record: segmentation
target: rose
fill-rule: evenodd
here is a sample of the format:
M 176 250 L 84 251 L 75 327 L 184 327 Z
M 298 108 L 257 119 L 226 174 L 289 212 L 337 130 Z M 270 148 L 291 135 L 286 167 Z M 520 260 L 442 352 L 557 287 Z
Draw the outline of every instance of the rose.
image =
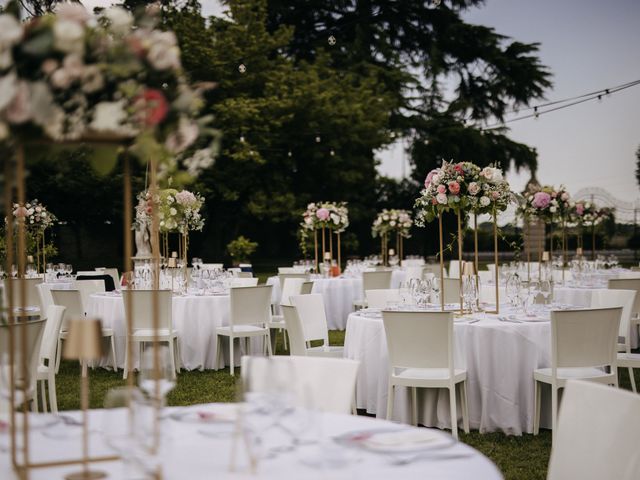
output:
M 462 168 L 461 164 L 458 164 L 454 166 L 454 170 L 458 173 L 462 175 L 464 173 L 463 166 Z
M 447 204 L 447 195 L 444 193 L 439 193 L 436 195 L 436 199 L 439 204 L 443 204 L 443 205 Z
M 569 194 L 567 192 L 563 192 L 561 196 L 561 200 L 566 201 L 569 199 Z
M 134 104 L 139 113 L 142 122 L 147 126 L 153 126 L 157 125 L 163 121 L 169 111 L 169 107 L 166 99 L 164 95 L 160 90 L 154 89 L 146 89 L 142 95 L 138 96 Z
M 479 194 L 480 189 L 479 185 L 475 182 L 471 182 L 468 187 L 469 194 L 472 195 L 476 195 L 478 192 Z
M 583 204 L 578 203 L 577 205 L 576 203 L 576 213 L 581 216 L 584 214 L 584 210 L 585 208 Z
M 549 211 L 552 213 L 556 213 L 557 209 L 557 207 L 553 206 L 549 208 Z
M 30 101 L 30 95 L 29 86 L 26 81 L 20 81 L 18 84 L 17 92 L 11 103 L 5 112 L 6 118 L 10 123 L 19 124 L 28 121 L 32 115 L 32 111 Z
M 492 192 L 492 196 L 493 200 L 495 200 L 499 199 L 500 195 L 501 194 L 497 191 L 493 191 L 495 192 Z
M 84 30 L 83 26 L 76 22 L 71 20 L 57 19 L 53 27 L 54 39 L 54 47 L 58 50 L 65 53 L 77 53 L 82 54 L 84 51 Z
M 424 184 L 425 188 L 428 188 L 434 176 L 436 175 L 437 171 L 435 168 L 434 170 L 430 171 L 425 180 Z
M 66 69 L 62 68 L 55 70 L 52 74 L 50 78 L 51 83 L 55 89 L 68 89 L 72 81 L 72 77 Z
M 94 110 L 94 117 L 90 127 L 97 131 L 118 131 L 122 129 L 126 119 L 126 115 L 123 101 L 117 102 L 101 102 L 97 104 Z
M 460 186 L 458 182 L 453 181 L 448 183 L 449 190 L 452 194 L 457 195 L 460 191 Z
M 446 193 L 446 187 L 443 185 L 438 185 L 437 189 L 437 193 L 439 194 L 443 194 Z
M 480 205 L 483 207 L 487 207 L 490 203 L 490 199 L 486 196 L 482 196 L 480 199 Z
M 328 209 L 324 208 L 321 208 L 317 210 L 316 215 L 318 219 L 322 221 L 326 221 L 329 217 L 330 213 Z
M 158 31 L 154 31 L 150 39 L 151 46 L 147 55 L 147 59 L 152 66 L 158 70 L 166 70 L 171 68 L 176 69 L 180 68 L 180 50 L 177 45 L 175 33 L 166 31 L 162 32 Z
M 109 29 L 114 33 L 122 36 L 129 32 L 133 23 L 133 17 L 128 11 L 120 7 L 111 7 L 105 10 L 104 9 L 102 16 L 108 20 Z
M 57 6 L 56 11 L 57 17 L 61 19 L 72 21 L 83 24 L 87 22 L 91 17 L 88 11 L 82 5 L 74 3 L 62 3 Z
M 13 213 L 16 218 L 22 218 L 26 217 L 28 213 L 27 209 L 23 206 L 18 206 L 14 211 Z
M 536 192 L 532 200 L 532 206 L 537 209 L 544 209 L 548 207 L 551 201 L 551 197 L 548 193 L 544 192 Z

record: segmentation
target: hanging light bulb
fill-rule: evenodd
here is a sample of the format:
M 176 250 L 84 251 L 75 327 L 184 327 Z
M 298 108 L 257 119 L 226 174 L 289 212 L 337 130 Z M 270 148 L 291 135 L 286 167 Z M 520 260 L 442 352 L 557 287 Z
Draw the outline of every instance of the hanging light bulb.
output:
M 289 156 L 287 157 L 292 157 L 292 152 L 293 151 L 289 150 L 287 155 Z
M 330 151 L 330 154 L 331 156 L 335 156 L 335 152 L 332 148 Z
M 328 43 L 330 46 L 334 46 L 335 45 L 337 41 L 335 36 L 334 35 L 330 35 L 328 38 Z
M 240 142 L 243 143 L 245 142 L 245 138 L 242 134 L 240 137 Z
M 244 63 L 241 63 L 238 67 L 238 71 L 242 74 L 244 74 L 246 72 L 247 68 Z
M 318 143 L 322 142 L 321 141 L 321 137 L 320 136 L 316 136 L 315 138 L 315 142 Z

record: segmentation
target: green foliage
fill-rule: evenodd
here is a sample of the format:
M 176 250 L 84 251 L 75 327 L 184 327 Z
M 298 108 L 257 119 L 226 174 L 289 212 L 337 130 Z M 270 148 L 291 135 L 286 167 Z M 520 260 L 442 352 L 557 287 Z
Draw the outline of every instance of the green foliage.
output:
M 635 170 L 636 179 L 639 185 L 640 185 L 640 145 L 636 151 L 636 172 Z
M 258 242 L 253 242 L 243 236 L 239 236 L 239 237 L 232 241 L 228 243 L 227 248 L 229 254 L 235 261 L 240 262 L 244 262 L 248 261 L 250 256 L 254 253 L 258 246 Z

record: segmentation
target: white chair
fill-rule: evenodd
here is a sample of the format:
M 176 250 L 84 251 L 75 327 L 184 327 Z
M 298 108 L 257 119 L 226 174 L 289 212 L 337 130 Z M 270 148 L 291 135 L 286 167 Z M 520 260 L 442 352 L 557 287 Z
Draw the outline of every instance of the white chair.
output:
M 612 289 L 627 290 L 635 290 L 637 293 L 633 308 L 630 329 L 634 331 L 634 334 L 638 332 L 638 328 L 640 325 L 640 279 L 636 278 L 618 278 L 616 279 L 610 279 L 608 283 L 608 288 Z
M 460 261 L 458 260 L 451 260 L 449 263 L 448 274 L 449 278 L 459 278 L 460 276 Z
M 41 400 L 44 412 L 47 412 L 47 402 L 45 394 L 46 387 L 48 388 L 49 398 L 49 406 L 54 415 L 58 412 L 55 377 L 56 373 L 55 370 L 56 352 L 60 329 L 65 310 L 65 307 L 61 306 L 51 305 L 47 310 L 47 319 L 40 347 L 39 360 L 37 371 L 37 380 L 40 384 Z M 37 404 L 37 394 L 35 400 Z
M 85 314 L 89 311 L 89 307 L 91 300 L 91 295 L 105 292 L 105 284 L 103 279 L 86 279 L 84 280 L 76 280 L 75 284 L 75 288 L 80 292 L 81 300 L 84 310 Z
M 235 277 L 231 279 L 231 288 L 244 287 L 254 287 L 258 285 L 258 278 Z
M 372 290 L 365 290 L 365 298 L 368 308 L 377 308 L 381 309 L 387 307 L 388 303 L 396 302 L 397 303 L 401 301 L 400 293 L 398 289 L 376 289 Z
M 222 270 L 223 268 L 223 263 L 202 263 L 201 266 L 202 269 L 215 270 L 215 269 Z
M 229 337 L 230 353 L 230 374 L 234 376 L 234 340 L 242 338 L 248 340 L 254 337 L 263 337 L 264 347 L 268 354 L 272 354 L 269 328 L 267 328 L 271 318 L 270 302 L 272 286 L 257 286 L 253 287 L 233 288 L 230 291 L 230 307 L 229 326 L 218 327 L 216 332 L 217 338 L 218 366 L 222 363 L 222 337 Z
M 461 294 L 460 289 L 460 278 L 444 278 L 444 279 L 441 285 L 441 295 L 444 289 L 444 303 L 459 303 Z
M 9 283 L 11 283 L 13 302 L 13 308 L 21 306 L 21 301 L 20 286 L 24 280 L 26 287 L 26 307 L 37 307 L 44 316 L 45 312 L 40 300 L 40 296 L 38 292 L 37 286 L 43 282 L 43 278 L 39 277 L 37 278 L 24 278 L 26 279 L 8 278 L 4 279 L 4 291 L 5 305 L 9 305 L 8 299 L 9 287 Z
M 114 285 L 117 291 L 120 287 L 120 276 L 117 268 L 111 268 L 99 267 L 101 268 L 96 268 L 95 270 L 103 273 L 103 274 L 111 276 L 114 282 Z
M 547 480 L 565 480 L 569 479 L 592 480 L 612 479 L 621 480 L 637 480 L 640 476 L 640 414 L 640 398 L 628 392 L 588 382 L 568 381 L 566 387 L 559 415 L 556 435 L 550 457 Z
M 305 281 L 302 286 L 301 289 L 300 293 L 301 295 L 310 294 L 312 293 L 314 281 Z
M 479 270 L 478 273 L 479 279 L 481 284 L 488 284 L 492 282 L 493 282 L 493 272 L 486 270 Z
M 534 370 L 535 393 L 534 436 L 539 432 L 541 400 L 541 383 L 550 384 L 552 393 L 552 436 L 556 430 L 559 389 L 563 388 L 568 380 L 582 379 L 617 386 L 617 340 L 622 307 L 600 309 L 551 311 L 551 367 Z
M 445 388 L 449 390 L 452 435 L 458 439 L 456 392 L 456 386 L 460 386 L 460 400 L 464 431 L 469 433 L 466 386 L 467 370 L 455 368 L 453 358 L 453 314 L 449 312 L 411 312 L 383 311 L 383 319 L 388 348 L 390 367 L 387 406 L 387 421 L 392 419 L 395 386 L 410 387 L 412 396 L 412 424 L 417 425 L 417 388 Z
M 123 290 L 123 300 L 126 314 L 131 323 L 131 335 L 127 334 L 127 344 L 125 344 L 125 361 L 123 378 L 126 379 L 130 370 L 133 370 L 132 361 L 129 357 L 129 342 L 139 343 L 140 355 L 142 355 L 144 342 L 168 342 L 170 359 L 174 378 L 176 373 L 180 371 L 180 351 L 178 339 L 178 332 L 173 328 L 172 313 L 172 290 Z M 154 323 L 154 314 L 157 310 L 157 318 Z M 157 307 L 153 306 L 157 300 Z
M 304 337 L 304 330 L 296 308 L 292 305 L 282 305 L 282 312 L 289 339 L 289 351 L 291 356 L 307 356 L 307 346 Z
M 289 278 L 285 278 L 281 296 L 280 303 L 281 307 L 285 305 L 291 305 L 290 297 L 296 295 L 300 295 L 302 287 L 305 282 L 305 278 L 298 278 L 293 277 Z M 270 322 L 268 324 L 268 328 L 283 332 L 284 347 L 287 348 L 287 341 L 285 332 L 286 326 L 283 315 L 272 315 Z M 275 335 L 272 339 L 272 348 L 275 353 Z
M 62 341 L 68 337 L 68 324 L 70 318 L 82 318 L 86 316 L 86 310 L 84 307 L 80 291 L 76 290 L 51 290 L 52 297 L 55 305 L 64 306 L 66 309 L 64 313 L 61 327 L 58 339 L 56 361 L 56 375 L 59 370 L 60 360 L 62 349 Z M 117 371 L 117 361 L 115 347 L 115 342 L 114 333 L 112 328 L 107 328 L 103 326 L 102 331 L 102 337 L 110 340 L 113 371 Z
M 291 302 L 296 308 L 297 313 L 301 321 L 305 344 L 307 345 L 307 355 L 318 356 L 343 357 L 344 347 L 340 346 L 329 346 L 328 330 L 323 298 L 321 294 L 308 294 L 306 295 L 291 296 Z M 312 347 L 311 342 L 322 341 L 321 345 Z
M 358 361 L 347 359 L 308 357 L 300 356 L 249 357 L 245 356 L 241 358 L 242 375 L 245 385 L 250 385 L 252 391 L 268 392 L 274 390 L 274 385 L 270 383 L 270 379 L 268 369 L 275 364 L 289 364 L 292 376 L 291 387 L 294 394 L 294 401 L 297 406 L 331 413 L 346 414 L 350 413 L 352 406 L 359 363 Z
M 52 305 L 54 305 L 53 298 L 51 294 L 50 287 L 42 283 L 38 283 L 36 287 L 40 301 L 41 308 L 44 313 L 48 312 L 48 308 Z
M 384 269 L 385 270 L 371 271 L 366 271 L 362 273 L 362 282 L 363 288 L 362 295 L 362 299 L 354 302 L 354 307 L 357 309 L 367 306 L 364 294 L 367 290 L 387 289 L 391 289 L 392 270 Z

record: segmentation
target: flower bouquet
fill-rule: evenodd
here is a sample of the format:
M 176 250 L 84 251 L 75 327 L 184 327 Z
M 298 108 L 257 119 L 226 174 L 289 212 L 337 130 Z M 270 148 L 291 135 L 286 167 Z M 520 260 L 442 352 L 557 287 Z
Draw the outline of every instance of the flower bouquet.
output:
M 36 268 L 38 272 L 45 269 L 46 263 L 46 257 L 56 254 L 55 245 L 46 243 L 45 231 L 54 226 L 58 220 L 56 216 L 47 210 L 46 206 L 41 203 L 36 198 L 22 205 L 14 202 L 12 211 L 15 226 L 18 226 L 20 220 L 24 220 L 26 247 L 26 253 L 31 256 L 35 254 L 36 260 Z
M 333 259 L 333 243 L 332 234 L 336 234 L 337 238 L 337 255 L 338 265 L 341 266 L 341 255 L 340 234 L 344 232 L 349 225 L 347 202 L 318 202 L 314 203 L 308 203 L 306 211 L 302 214 L 303 219 L 300 225 L 300 231 L 303 243 L 312 231 L 314 235 L 314 243 L 316 270 L 319 270 L 318 245 L 318 240 L 317 235 L 319 229 L 322 233 L 322 260 L 328 255 L 330 259 Z M 326 246 L 325 229 L 329 230 L 329 251 L 326 250 Z
M 413 224 L 410 212 L 406 210 L 392 209 L 383 209 L 377 216 L 372 225 L 372 237 L 380 236 L 382 245 L 381 249 L 383 261 L 385 265 L 389 262 L 386 259 L 388 252 L 387 246 L 388 236 L 394 233 L 396 234 L 396 248 L 401 264 L 403 255 L 403 249 L 402 238 L 410 238 L 410 230 Z

